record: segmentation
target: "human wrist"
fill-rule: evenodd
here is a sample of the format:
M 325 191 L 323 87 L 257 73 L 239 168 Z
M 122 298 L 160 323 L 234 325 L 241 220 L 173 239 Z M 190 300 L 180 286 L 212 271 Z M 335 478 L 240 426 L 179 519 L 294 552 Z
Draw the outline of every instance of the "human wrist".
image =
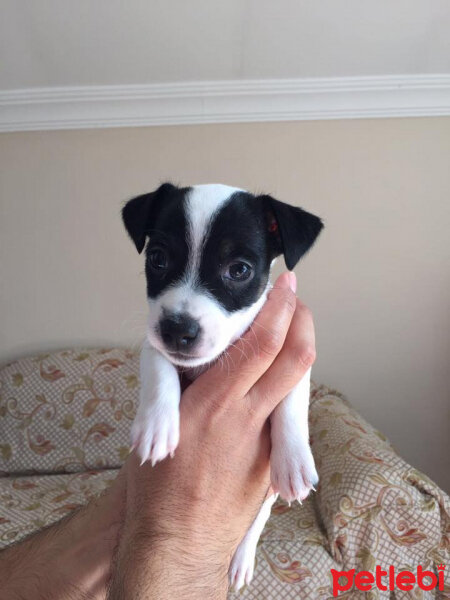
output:
M 106 589 L 109 578 L 114 548 L 117 543 L 119 524 L 116 513 L 108 511 L 108 500 L 106 494 L 93 500 L 64 519 L 38 534 L 38 538 L 29 540 L 32 552 L 29 556 L 34 556 L 30 563 L 30 570 L 39 574 L 40 594 L 50 600 L 54 598 L 62 599 L 70 597 L 87 597 L 97 600 L 103 600 L 106 596 Z M 47 588 L 41 590 L 43 584 Z M 72 591 L 70 596 L 68 590 Z
M 128 528 L 121 538 L 115 563 L 111 595 L 108 600 L 118 600 L 134 593 L 136 599 L 157 600 L 171 600 L 175 597 L 179 600 L 190 600 L 194 597 L 206 600 L 221 600 L 226 598 L 228 587 L 227 571 L 231 557 L 218 552 L 208 543 L 201 546 L 197 540 L 189 539 L 182 535 L 155 534 L 147 530 L 143 531 L 137 527 Z M 141 569 L 135 569 L 136 560 L 140 563 Z M 118 589 L 122 591 L 120 596 L 114 596 Z
M 150 513 L 142 511 L 139 515 L 128 517 L 126 527 L 133 542 L 139 539 L 139 544 L 143 551 L 152 551 L 157 547 L 161 553 L 166 554 L 170 557 L 182 557 L 187 567 L 214 564 L 217 568 L 227 569 L 233 554 L 242 536 L 223 524 L 224 514 L 217 515 L 213 518 L 208 518 L 204 511 L 200 516 L 197 505 L 188 504 L 182 509 L 176 502 L 177 506 L 171 506 L 171 510 L 164 510 L 161 515 L 157 509 Z
M 117 538 L 118 526 L 114 519 L 105 514 L 99 519 L 100 509 L 105 507 L 99 498 L 100 507 L 96 501 L 76 511 L 69 516 L 29 537 L 20 543 L 4 550 L 1 555 L 0 578 L 5 599 L 19 597 L 25 600 L 41 597 L 51 600 L 81 597 L 102 600 L 106 595 L 106 586 L 109 576 L 113 548 Z M 26 565 L 26 575 L 24 579 L 24 565 Z
M 96 598 L 104 598 L 106 593 L 106 586 L 110 576 L 111 562 L 117 542 L 120 525 L 116 515 L 106 510 L 104 498 L 102 497 L 92 501 L 73 516 L 67 525 L 67 534 L 65 538 L 70 540 L 70 544 L 65 545 L 57 555 L 55 567 L 63 578 L 69 583 L 75 578 L 77 587 L 89 597 Z

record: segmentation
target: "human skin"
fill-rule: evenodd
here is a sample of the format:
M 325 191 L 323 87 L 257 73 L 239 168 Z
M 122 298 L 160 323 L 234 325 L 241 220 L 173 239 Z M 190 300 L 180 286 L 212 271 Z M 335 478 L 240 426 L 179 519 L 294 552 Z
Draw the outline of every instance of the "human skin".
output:
M 110 575 L 111 558 L 117 545 L 126 494 L 126 466 L 121 471 L 109 490 L 80 509 L 56 523 L 3 550 L 0 554 L 0 600 L 104 600 Z
M 233 553 L 256 515 L 270 487 L 270 436 L 268 418 L 274 408 L 302 377 L 315 360 L 314 330 L 310 312 L 295 296 L 295 275 L 286 273 L 278 279 L 250 331 L 230 349 L 226 359 L 217 362 L 184 391 L 181 403 L 181 437 L 175 456 L 152 468 L 148 463 L 140 466 L 135 453 L 131 454 L 114 485 L 107 493 L 67 520 L 0 554 L 0 577 L 7 573 L 11 592 L 4 597 L 59 599 L 88 598 L 169 600 L 175 597 L 179 600 L 196 598 L 222 600 L 227 594 L 227 572 Z

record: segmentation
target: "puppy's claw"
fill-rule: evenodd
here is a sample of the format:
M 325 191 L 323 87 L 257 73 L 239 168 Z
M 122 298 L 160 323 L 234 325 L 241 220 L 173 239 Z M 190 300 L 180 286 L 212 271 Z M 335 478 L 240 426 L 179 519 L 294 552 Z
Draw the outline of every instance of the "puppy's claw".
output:
M 173 454 L 178 444 L 179 436 L 179 419 L 178 410 L 170 411 L 163 412 L 155 412 L 149 411 L 143 414 L 138 414 L 132 428 L 132 444 L 141 460 L 141 465 L 147 461 L 150 461 L 153 467 L 168 456 Z
M 271 476 L 272 486 L 277 489 L 283 499 L 290 503 L 296 500 L 301 504 L 317 482 L 318 478 L 310 448 L 307 445 L 299 443 L 291 443 L 289 447 L 283 447 L 281 450 L 273 447 L 271 457 Z
M 229 575 L 230 589 L 238 592 L 245 586 L 249 585 L 253 577 L 253 571 L 254 567 L 249 565 L 241 564 L 243 565 L 235 565 Z

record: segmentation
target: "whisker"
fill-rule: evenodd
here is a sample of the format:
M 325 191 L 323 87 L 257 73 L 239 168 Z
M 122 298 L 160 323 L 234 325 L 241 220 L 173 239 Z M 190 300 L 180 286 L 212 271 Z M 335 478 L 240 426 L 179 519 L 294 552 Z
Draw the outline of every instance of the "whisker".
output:
M 270 333 L 270 330 L 263 326 L 263 325 L 256 321 L 255 321 L 251 324 L 250 329 L 254 326 L 258 326 L 259 327 L 265 331 L 269 333 Z
M 253 353 L 253 357 L 256 357 L 256 350 L 253 344 L 248 340 L 244 338 L 242 338 L 242 341 L 250 346 L 250 350 L 251 349 Z
M 248 357 L 243 348 L 241 348 L 237 345 L 233 343 L 228 346 L 234 348 L 239 351 L 244 358 L 248 360 Z
M 254 330 L 254 324 L 253 322 L 250 326 L 250 329 L 255 337 L 257 348 L 257 352 L 259 355 L 260 350 L 258 337 L 255 331 Z

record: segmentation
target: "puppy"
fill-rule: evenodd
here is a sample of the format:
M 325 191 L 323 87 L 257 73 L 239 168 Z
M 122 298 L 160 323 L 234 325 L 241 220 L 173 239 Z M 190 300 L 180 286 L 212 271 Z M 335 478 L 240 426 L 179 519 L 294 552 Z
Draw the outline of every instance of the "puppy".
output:
M 241 189 L 215 184 L 180 188 L 166 182 L 155 191 L 132 199 L 122 208 L 124 224 L 139 253 L 145 249 L 146 260 L 145 267 L 149 308 L 148 328 L 140 359 L 140 400 L 131 434 L 132 442 L 143 462 L 150 460 L 153 465 L 175 452 L 179 439 L 180 368 L 196 376 L 247 330 L 266 300 L 271 266 L 278 255 L 282 254 L 290 271 L 314 243 L 323 225 L 319 218 L 303 210 L 281 202 L 267 195 L 256 196 Z M 280 403 L 271 416 L 271 478 L 273 486 L 286 501 L 303 500 L 318 480 L 308 437 L 308 418 L 310 369 L 292 392 Z M 276 494 L 265 501 L 257 517 L 236 551 L 230 567 L 230 583 L 237 589 L 250 582 L 253 572 L 256 546 L 275 499 Z

